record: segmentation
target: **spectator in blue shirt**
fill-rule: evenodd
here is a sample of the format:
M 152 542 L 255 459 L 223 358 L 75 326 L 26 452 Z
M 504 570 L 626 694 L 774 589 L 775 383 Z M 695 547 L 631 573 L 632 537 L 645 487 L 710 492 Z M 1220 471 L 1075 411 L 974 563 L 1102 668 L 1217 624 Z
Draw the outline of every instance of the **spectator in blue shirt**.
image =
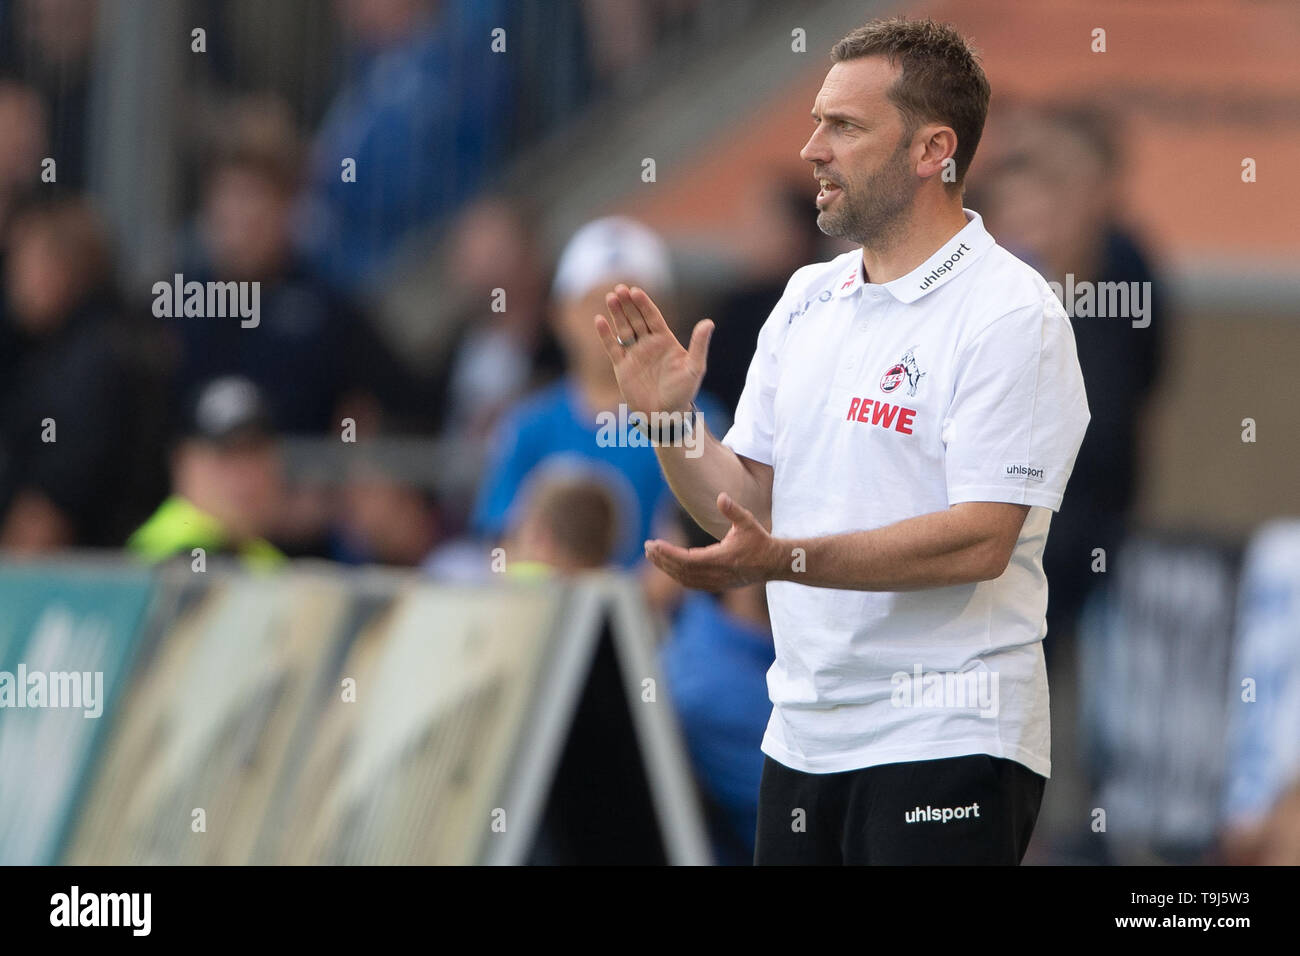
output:
M 567 375 L 557 383 L 520 402 L 504 415 L 490 442 L 489 462 L 472 517 L 473 533 L 496 541 L 513 522 L 513 511 L 525 480 L 539 464 L 564 455 L 592 464 L 605 477 L 619 506 L 620 523 L 613 563 L 631 569 L 643 561 L 643 541 L 656 536 L 655 522 L 670 513 L 671 496 L 652 447 L 635 444 L 630 429 L 601 428 L 607 421 L 626 421 L 629 412 L 619 415 L 621 393 L 593 325 L 593 317 L 604 309 L 604 294 L 618 282 L 636 283 L 654 294 L 672 291 L 672 274 L 667 250 L 660 238 L 640 223 L 616 216 L 591 222 L 576 233 L 561 256 L 553 291 L 555 326 L 567 363 Z M 712 432 L 722 434 L 727 424 L 721 407 L 706 395 L 697 402 Z
M 351 47 L 348 53 L 348 78 L 326 114 L 315 144 L 308 201 L 303 207 L 302 238 L 320 278 L 342 289 L 355 292 L 383 271 L 400 240 L 413 228 L 434 225 L 476 193 L 503 161 L 510 125 L 509 54 L 492 51 L 492 30 L 506 21 L 504 0 L 340 0 L 339 9 Z M 355 170 L 344 170 L 345 160 L 355 161 Z

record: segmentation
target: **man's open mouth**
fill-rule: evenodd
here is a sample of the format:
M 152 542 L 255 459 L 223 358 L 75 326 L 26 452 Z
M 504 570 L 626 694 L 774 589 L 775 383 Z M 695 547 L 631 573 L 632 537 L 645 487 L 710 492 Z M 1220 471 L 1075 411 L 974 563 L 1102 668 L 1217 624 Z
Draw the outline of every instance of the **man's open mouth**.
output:
M 819 205 L 837 196 L 841 191 L 841 187 L 832 181 L 825 179 L 820 179 L 821 189 L 817 195 L 816 200 Z

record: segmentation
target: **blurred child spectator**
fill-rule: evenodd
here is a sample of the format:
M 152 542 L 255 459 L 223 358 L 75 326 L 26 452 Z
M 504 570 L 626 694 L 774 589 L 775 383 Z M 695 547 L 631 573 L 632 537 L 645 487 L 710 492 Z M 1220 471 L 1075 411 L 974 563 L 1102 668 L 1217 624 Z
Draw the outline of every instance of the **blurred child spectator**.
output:
M 553 291 L 555 329 L 568 364 L 565 378 L 519 403 L 504 416 L 492 439 L 489 463 L 472 519 L 472 530 L 482 538 L 497 539 L 512 522 L 511 510 L 529 473 L 545 460 L 562 454 L 595 464 L 604 475 L 618 503 L 622 530 L 613 554 L 616 564 L 633 568 L 644 560 L 643 542 L 653 535 L 656 517 L 666 513 L 672 499 L 653 448 L 629 443 L 630 435 L 615 435 L 625 446 L 601 442 L 600 412 L 618 418 L 622 399 L 615 375 L 594 328 L 594 315 L 605 310 L 604 295 L 618 282 L 641 284 L 658 301 L 673 289 L 669 255 L 661 239 L 640 223 L 616 216 L 590 222 L 573 236 L 560 258 Z M 712 431 L 719 434 L 726 428 L 724 414 L 714 399 L 702 393 L 698 403 Z
M 718 592 L 688 591 L 674 625 L 659 653 L 669 692 L 681 724 L 709 821 L 718 863 L 749 866 L 753 860 L 759 786 L 764 759 L 760 747 L 771 711 L 765 675 L 775 659 L 764 583 Z M 680 516 L 689 547 L 704 547 L 717 543 L 686 514 Z
M 554 573 L 569 573 L 605 567 L 611 564 L 622 521 L 617 503 L 603 475 L 587 461 L 557 455 L 533 470 L 519 492 L 519 504 L 512 510 L 511 521 L 498 541 L 500 552 L 466 540 L 450 542 L 428 556 L 423 569 L 438 580 L 465 583 L 484 583 L 499 573 L 521 577 L 545 576 Z
M 610 560 L 617 535 L 618 519 L 616 505 L 605 484 L 578 471 L 551 470 L 541 475 L 526 495 L 528 503 L 517 525 L 502 543 L 507 575 L 536 576 L 557 573 L 565 574 L 604 567 Z
M 17 213 L 10 225 L 3 268 L 3 319 L 0 323 L 0 547 L 31 552 L 70 546 L 117 546 L 123 538 L 147 458 L 143 388 L 113 285 L 109 249 L 98 216 L 83 202 L 72 199 L 31 206 Z
M 349 48 L 346 52 L 346 79 L 322 123 L 315 142 L 302 234 L 318 277 L 343 289 L 357 290 L 381 273 L 401 240 L 415 227 L 434 225 L 475 194 L 502 165 L 504 140 L 510 130 L 509 55 L 493 52 L 491 31 L 505 22 L 504 0 L 338 0 L 337 11 Z M 345 175 L 345 161 L 355 162 L 355 176 Z
M 234 553 L 249 567 L 272 567 L 284 561 L 284 556 L 264 537 L 273 527 L 284 496 L 279 452 L 268 411 L 256 386 L 245 378 L 225 377 L 202 386 L 190 407 L 184 435 L 172 454 L 172 493 L 129 539 L 127 549 L 143 560 L 157 562 L 178 556 L 190 561 L 193 548 L 203 548 L 207 557 Z

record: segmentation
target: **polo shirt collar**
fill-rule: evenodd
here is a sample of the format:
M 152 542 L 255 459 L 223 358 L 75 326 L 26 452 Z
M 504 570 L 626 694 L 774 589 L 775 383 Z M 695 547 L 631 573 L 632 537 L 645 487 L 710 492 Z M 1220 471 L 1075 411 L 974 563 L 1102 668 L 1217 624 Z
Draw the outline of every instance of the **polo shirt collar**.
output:
M 968 223 L 927 260 L 910 273 L 882 285 L 900 302 L 908 305 L 946 283 L 966 269 L 996 242 L 984 227 L 981 216 L 973 210 L 962 209 Z M 860 256 L 854 256 L 852 269 L 838 279 L 835 291 L 837 298 L 851 295 L 865 286 L 862 276 L 862 260 Z

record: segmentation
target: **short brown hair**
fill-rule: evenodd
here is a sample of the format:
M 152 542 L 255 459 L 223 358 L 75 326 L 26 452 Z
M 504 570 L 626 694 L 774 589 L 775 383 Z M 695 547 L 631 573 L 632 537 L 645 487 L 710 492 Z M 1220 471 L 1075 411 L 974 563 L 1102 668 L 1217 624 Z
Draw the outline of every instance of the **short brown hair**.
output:
M 613 495 L 605 484 L 597 478 L 578 475 L 557 474 L 545 478 L 532 492 L 528 507 L 532 517 L 540 523 L 558 551 L 577 568 L 598 568 L 608 563 L 613 557 L 619 527 L 618 508 Z
M 871 21 L 847 35 L 833 46 L 830 54 L 835 63 L 872 56 L 884 56 L 891 64 L 901 66 L 901 75 L 889 91 L 889 98 L 901 112 L 909 134 L 924 122 L 941 122 L 952 127 L 958 139 L 954 159 L 957 185 L 963 182 L 983 132 L 990 96 L 990 87 L 975 51 L 953 26 L 929 19 L 911 20 L 899 17 Z

